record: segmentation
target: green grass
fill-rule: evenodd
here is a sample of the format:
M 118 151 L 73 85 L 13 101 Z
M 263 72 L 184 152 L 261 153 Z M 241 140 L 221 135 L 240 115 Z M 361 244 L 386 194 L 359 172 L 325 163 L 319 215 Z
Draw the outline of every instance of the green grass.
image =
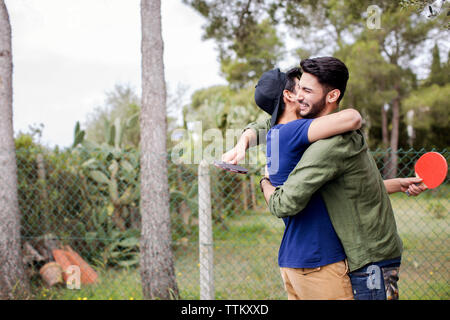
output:
M 127 269 L 117 270 L 108 269 L 110 270 L 96 270 L 99 274 L 98 283 L 90 285 L 82 285 L 80 290 L 76 290 L 68 289 L 64 286 L 54 287 L 49 289 L 44 286 L 40 280 L 35 280 L 33 287 L 35 296 L 34 299 L 43 300 L 41 299 L 50 300 L 137 300 L 142 299 L 142 292 L 140 282 L 140 277 L 138 271 L 135 269 L 125 270 Z
M 272 216 L 265 209 L 257 212 L 247 212 L 238 217 L 231 218 L 226 221 L 227 229 L 214 227 L 214 272 L 216 299 L 286 299 L 277 262 L 277 254 L 284 227 L 282 221 Z M 449 199 L 429 196 L 408 199 L 405 195 L 399 194 L 391 197 L 393 208 L 395 212 L 398 229 L 404 244 L 404 248 L 399 285 L 401 299 L 450 299 L 449 272 L 450 267 L 449 236 L 450 227 L 448 211 Z M 135 269 L 125 270 L 99 270 L 99 281 L 97 285 L 83 286 L 81 290 L 70 290 L 63 288 L 44 289 L 38 279 L 35 285 L 35 299 L 142 299 L 139 271 Z M 181 299 L 199 299 L 199 277 L 198 244 L 194 235 L 191 240 L 175 250 L 175 270 Z M 437 214 L 433 211 L 436 206 L 441 211 Z
M 285 295 L 277 263 L 277 253 L 283 230 L 283 222 L 267 213 L 251 213 L 239 218 L 228 221 L 228 230 L 223 230 L 217 227 L 214 231 L 214 272 L 216 299 L 284 299 Z M 182 276 L 178 278 L 182 298 L 189 299 L 195 299 L 199 298 L 198 251 L 197 244 L 193 244 L 194 247 L 186 248 L 184 256 L 180 251 L 177 261 L 177 276 L 180 272 Z M 192 274 L 194 268 L 188 268 L 188 266 L 196 264 L 195 274 Z M 191 279 L 184 279 L 184 274 L 191 274 Z
M 404 250 L 400 272 L 399 290 L 402 299 L 450 299 L 450 278 L 449 274 L 450 266 L 450 242 L 449 238 L 450 230 L 449 200 L 445 197 L 441 197 L 441 192 L 428 191 L 422 196 L 415 198 L 408 198 L 401 194 L 391 195 L 391 202 L 395 213 L 398 231 L 403 241 Z

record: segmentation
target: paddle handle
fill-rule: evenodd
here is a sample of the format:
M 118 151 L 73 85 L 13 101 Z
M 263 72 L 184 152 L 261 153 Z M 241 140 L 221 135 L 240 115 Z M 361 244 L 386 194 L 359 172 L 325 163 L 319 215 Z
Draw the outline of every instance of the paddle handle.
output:
M 405 191 L 405 192 L 408 197 L 410 196 L 410 194 L 408 190 Z M 415 183 L 416 186 L 419 186 L 423 183 Z

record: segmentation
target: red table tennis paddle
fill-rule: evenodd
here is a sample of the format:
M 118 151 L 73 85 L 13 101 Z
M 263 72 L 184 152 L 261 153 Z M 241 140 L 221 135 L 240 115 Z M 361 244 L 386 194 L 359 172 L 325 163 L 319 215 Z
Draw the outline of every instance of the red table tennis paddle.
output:
M 437 187 L 446 179 L 448 169 L 448 165 L 446 160 L 440 153 L 434 152 L 427 152 L 419 158 L 415 165 L 415 170 L 416 176 L 422 179 L 422 182 L 427 188 L 432 189 Z M 408 195 L 409 197 L 409 192 L 406 192 Z
M 245 168 L 241 166 L 237 165 L 230 164 L 222 161 L 214 161 L 214 164 L 215 166 L 225 170 L 237 173 L 246 174 L 248 173 L 248 169 Z

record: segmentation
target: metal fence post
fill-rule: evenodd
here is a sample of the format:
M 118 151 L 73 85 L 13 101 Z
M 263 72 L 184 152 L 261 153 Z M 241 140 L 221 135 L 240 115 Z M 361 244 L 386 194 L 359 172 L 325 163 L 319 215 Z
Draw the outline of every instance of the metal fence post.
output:
M 212 223 L 211 210 L 211 196 L 210 183 L 209 166 L 206 160 L 202 160 L 199 165 L 198 174 L 199 215 L 199 249 L 200 271 L 200 300 L 213 300 L 215 295 L 214 288 L 213 251 Z

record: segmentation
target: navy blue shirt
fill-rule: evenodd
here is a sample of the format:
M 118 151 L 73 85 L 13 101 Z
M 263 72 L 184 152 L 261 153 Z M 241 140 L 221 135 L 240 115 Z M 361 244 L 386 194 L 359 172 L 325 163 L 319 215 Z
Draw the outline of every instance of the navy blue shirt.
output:
M 324 202 L 319 192 L 315 192 L 306 207 L 296 215 L 284 218 L 285 228 L 279 251 L 278 262 L 280 267 L 297 268 L 314 268 L 343 260 L 346 258 L 342 245 L 333 228 Z M 270 129 L 267 135 L 267 162 L 270 181 L 275 187 L 283 184 L 297 164 L 306 149 L 310 144 L 308 137 L 308 129 L 313 119 L 298 119 L 285 124 L 277 124 Z

